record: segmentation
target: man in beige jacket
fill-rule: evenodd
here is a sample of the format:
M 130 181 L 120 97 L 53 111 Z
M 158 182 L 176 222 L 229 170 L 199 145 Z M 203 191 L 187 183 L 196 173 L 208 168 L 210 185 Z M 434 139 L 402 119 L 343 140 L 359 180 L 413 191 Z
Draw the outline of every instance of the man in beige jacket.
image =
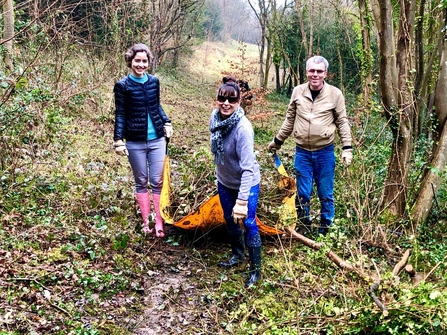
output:
M 297 192 L 296 205 L 298 217 L 301 223 L 307 226 L 311 226 L 310 213 L 310 202 L 314 180 L 321 205 L 319 233 L 324 235 L 328 232 L 328 228 L 333 224 L 335 212 L 333 192 L 334 186 L 335 162 L 334 147 L 335 133 L 337 129 L 342 145 L 342 152 L 341 159 L 345 166 L 350 165 L 352 158 L 351 131 L 346 112 L 344 96 L 339 89 L 325 82 L 329 65 L 327 60 L 320 56 L 315 56 L 308 59 L 306 63 L 306 73 L 308 82 L 294 88 L 283 124 L 274 139 L 269 145 L 269 150 L 277 151 L 288 137 L 292 136 L 296 144 L 295 165 Z

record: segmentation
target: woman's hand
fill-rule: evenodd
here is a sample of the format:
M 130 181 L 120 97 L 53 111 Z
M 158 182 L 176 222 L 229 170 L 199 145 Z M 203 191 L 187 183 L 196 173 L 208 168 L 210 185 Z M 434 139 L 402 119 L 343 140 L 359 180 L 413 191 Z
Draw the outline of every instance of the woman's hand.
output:
M 128 151 L 125 144 L 122 140 L 118 140 L 114 142 L 114 147 L 115 151 L 118 155 L 127 156 L 128 156 Z
M 165 123 L 163 127 L 164 127 L 164 132 L 166 137 L 169 138 L 172 136 L 173 132 L 172 124 L 170 123 Z
M 233 207 L 233 211 L 232 215 L 234 220 L 237 222 L 238 219 L 243 219 L 247 218 L 248 210 L 248 202 L 247 200 L 243 200 L 237 199 L 235 206 Z

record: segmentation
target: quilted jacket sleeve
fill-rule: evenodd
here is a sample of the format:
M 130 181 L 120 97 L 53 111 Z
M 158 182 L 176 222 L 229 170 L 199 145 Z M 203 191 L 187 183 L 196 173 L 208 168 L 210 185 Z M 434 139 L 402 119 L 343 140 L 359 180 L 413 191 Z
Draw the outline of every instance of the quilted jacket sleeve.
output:
M 121 80 L 116 83 L 114 87 L 115 107 L 115 118 L 114 137 L 114 141 L 121 140 L 125 139 L 125 131 L 126 121 L 125 104 L 126 96 L 125 89 L 125 85 L 123 80 Z

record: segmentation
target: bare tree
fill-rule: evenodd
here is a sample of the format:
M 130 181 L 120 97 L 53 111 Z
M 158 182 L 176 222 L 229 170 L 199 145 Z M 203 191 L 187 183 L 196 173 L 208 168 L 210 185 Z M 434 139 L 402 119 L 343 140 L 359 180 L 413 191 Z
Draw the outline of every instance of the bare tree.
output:
M 176 51 L 188 43 L 192 36 L 196 17 L 200 14 L 199 9 L 204 4 L 204 0 L 150 0 L 148 10 L 148 18 L 152 18 L 148 26 L 148 33 L 150 41 L 150 46 L 154 53 L 154 70 L 158 65 L 164 55 L 171 51 L 174 51 L 174 63 L 178 55 Z
M 3 19 L 4 23 L 3 32 L 3 42 L 6 48 L 6 52 L 4 58 L 4 62 L 8 70 L 12 72 L 14 70 L 13 59 L 13 47 L 14 25 L 14 13 L 13 0 L 4 0 L 2 8 L 3 8 Z
M 421 0 L 419 7 L 415 29 L 415 82 L 414 86 L 417 108 L 420 112 L 415 115 L 414 125 L 415 131 L 415 136 L 425 135 L 429 137 L 433 136 L 435 143 L 442 131 L 443 122 L 438 124 L 439 127 L 433 133 L 433 127 L 423 127 L 430 121 L 434 103 L 434 93 L 432 89 L 435 85 L 438 76 L 435 70 L 441 51 L 443 38 L 445 38 L 442 27 L 442 23 L 445 18 L 445 13 L 443 18 L 442 9 L 437 2 L 429 2 Z M 433 20 L 432 17 L 439 17 L 441 20 Z
M 393 135 L 392 152 L 388 167 L 388 173 L 382 200 L 382 207 L 387 209 L 393 214 L 399 217 L 404 215 L 407 203 L 406 194 L 408 183 L 409 160 L 412 152 L 412 123 L 414 111 L 414 101 L 409 84 L 413 81 L 410 75 L 411 65 L 411 53 L 410 49 L 413 31 L 414 11 L 410 1 L 404 0 L 400 1 L 400 15 L 398 32 L 395 36 L 393 16 L 393 6 L 390 0 L 379 0 L 380 14 L 380 19 L 378 23 L 379 39 L 379 63 L 380 69 L 379 82 L 383 108 L 392 130 Z
M 246 0 L 206 0 L 215 11 L 220 13 L 221 20 L 223 25 L 220 35 L 221 41 L 226 41 L 229 39 L 233 39 L 237 41 L 241 41 L 247 43 L 256 44 L 259 39 L 258 35 L 259 35 L 258 23 L 249 5 Z
M 397 217 L 402 217 L 410 213 L 414 219 L 413 228 L 419 223 L 426 220 L 432 207 L 432 203 L 441 180 L 440 173 L 444 169 L 446 161 L 447 132 L 445 128 L 447 118 L 446 99 L 447 95 L 446 72 L 446 60 L 445 31 L 440 35 L 445 19 L 443 12 L 438 12 L 440 20 L 430 20 L 429 33 L 435 51 L 439 49 L 439 54 L 429 50 L 425 53 L 423 43 L 424 27 L 422 23 L 426 15 L 418 18 L 417 29 L 415 34 L 415 1 L 400 0 L 397 7 L 393 7 L 390 0 L 372 0 L 373 15 L 378 19 L 379 45 L 379 60 L 380 70 L 379 81 L 382 105 L 393 135 L 392 150 L 382 201 L 382 208 Z M 413 153 L 413 140 L 418 138 L 421 116 L 425 111 L 420 97 L 429 97 L 429 85 L 434 62 L 438 55 L 441 55 L 440 67 L 437 82 L 433 104 L 435 108 L 438 125 L 433 137 L 435 144 L 430 155 L 430 168 L 426 170 L 416 201 L 411 213 L 406 212 L 411 204 L 407 193 L 413 185 L 409 185 L 408 177 L 411 157 Z M 397 35 L 394 30 L 393 8 L 400 9 Z M 419 14 L 424 14 L 425 10 L 419 6 Z M 413 68 L 417 68 L 417 76 L 413 75 Z M 431 17 L 437 11 L 430 10 Z M 419 5 L 423 6 L 426 2 L 422 1 Z
M 419 223 L 424 222 L 427 218 L 433 206 L 433 202 L 442 180 L 441 175 L 445 168 L 447 161 L 447 80 L 447 45 L 446 38 L 447 36 L 444 31 L 444 40 L 440 62 L 440 70 L 435 93 L 435 108 L 440 124 L 441 131 L 438 143 L 432 159 L 430 163 L 430 169 L 427 169 L 424 177 L 422 183 L 416 202 L 412 211 L 414 221 L 413 228 L 415 229 Z
M 302 14 L 304 11 L 304 6 L 302 0 L 296 0 L 295 5 L 296 3 L 296 10 L 298 17 L 298 19 L 300 26 L 301 33 L 303 46 L 305 50 L 306 54 L 306 59 L 312 55 L 313 35 L 313 1 L 311 0 L 309 3 L 309 39 L 308 41 L 306 30 L 306 25 Z
M 361 28 L 362 44 L 361 71 L 361 75 L 363 90 L 363 97 L 364 105 L 368 106 L 370 102 L 372 86 L 371 87 L 372 79 L 372 63 L 371 36 L 371 25 L 372 21 L 369 16 L 369 0 L 359 0 L 358 4 L 359 6 L 359 19 Z
M 260 39 L 258 44 L 259 46 L 259 57 L 260 67 L 259 71 L 260 77 L 260 86 L 265 88 L 266 86 L 264 83 L 266 75 L 266 72 L 268 72 L 265 59 L 270 55 L 265 55 L 268 44 L 268 30 L 269 18 L 270 6 L 269 1 L 262 0 L 258 0 L 256 5 L 253 0 L 248 0 L 249 4 L 256 16 L 258 20 L 260 25 L 261 33 Z

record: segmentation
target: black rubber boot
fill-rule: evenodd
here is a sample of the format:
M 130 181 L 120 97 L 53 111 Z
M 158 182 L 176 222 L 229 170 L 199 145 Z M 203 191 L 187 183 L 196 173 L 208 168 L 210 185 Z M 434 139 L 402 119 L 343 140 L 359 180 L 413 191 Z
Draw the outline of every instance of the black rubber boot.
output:
M 257 283 L 261 278 L 261 247 L 249 247 L 248 249 L 249 253 L 250 265 L 249 278 L 245 284 L 245 288 L 249 288 Z
M 219 267 L 230 268 L 238 265 L 244 262 L 245 258 L 244 252 L 245 250 L 245 245 L 244 234 L 242 234 L 238 236 L 231 236 L 230 239 L 231 247 L 232 251 L 232 255 L 228 261 L 224 261 L 219 263 L 218 265 Z

